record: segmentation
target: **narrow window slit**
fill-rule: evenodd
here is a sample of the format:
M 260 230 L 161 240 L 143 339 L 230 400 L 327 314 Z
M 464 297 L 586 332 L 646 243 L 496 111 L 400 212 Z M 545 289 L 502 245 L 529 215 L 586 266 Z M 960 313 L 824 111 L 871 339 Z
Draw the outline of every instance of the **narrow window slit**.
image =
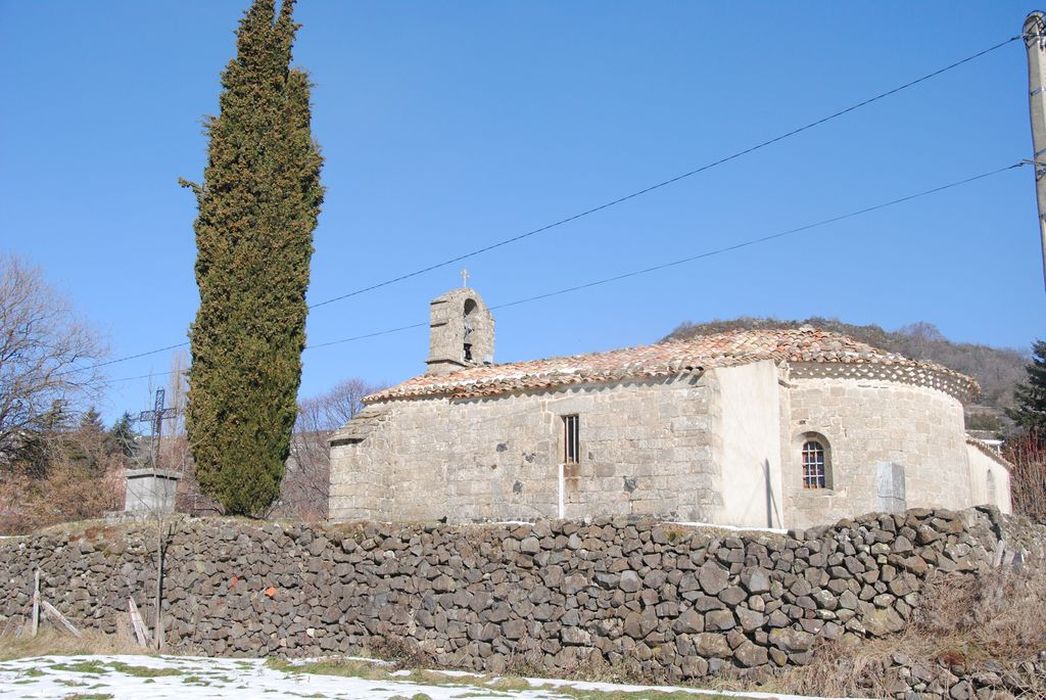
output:
M 568 415 L 562 417 L 564 428 L 564 464 L 578 464 L 580 460 L 579 419 L 579 415 Z

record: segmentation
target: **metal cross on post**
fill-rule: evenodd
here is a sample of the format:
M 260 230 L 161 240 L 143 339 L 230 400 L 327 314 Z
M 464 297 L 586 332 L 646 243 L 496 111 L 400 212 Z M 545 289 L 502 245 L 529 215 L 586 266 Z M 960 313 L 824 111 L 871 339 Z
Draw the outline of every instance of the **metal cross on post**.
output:
M 162 429 L 163 421 L 167 419 L 174 418 L 177 414 L 177 409 L 174 407 L 164 407 L 165 399 L 165 389 L 158 389 L 155 394 L 154 409 L 141 412 L 137 420 L 140 422 L 148 422 L 151 424 L 154 444 L 154 453 L 153 468 L 158 468 L 160 441 L 162 434 Z
M 469 274 L 467 268 L 461 270 L 462 284 L 463 288 L 468 288 L 468 284 Z

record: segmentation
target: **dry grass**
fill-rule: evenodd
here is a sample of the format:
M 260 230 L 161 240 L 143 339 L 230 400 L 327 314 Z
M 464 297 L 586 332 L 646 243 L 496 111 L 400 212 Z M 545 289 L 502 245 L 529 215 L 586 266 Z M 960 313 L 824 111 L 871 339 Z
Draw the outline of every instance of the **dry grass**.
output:
M 552 695 L 563 696 L 580 700 L 634 700 L 641 698 L 652 700 L 689 700 L 697 697 L 706 700 L 728 700 L 726 696 L 701 694 L 682 689 L 671 692 L 651 690 L 639 691 L 582 689 L 569 684 L 544 685 L 539 681 L 533 681 L 514 675 L 497 676 L 486 674 L 472 674 L 464 676 L 450 675 L 437 670 L 411 669 L 406 674 L 394 664 L 373 660 L 331 658 L 318 661 L 294 662 L 277 659 L 268 659 L 266 665 L 272 669 L 291 674 L 298 673 L 355 677 L 373 681 L 406 682 L 427 686 L 474 688 L 482 688 L 482 692 L 472 695 L 467 692 L 456 697 L 487 697 L 503 695 L 509 697 L 515 692 L 543 689 Z
M 275 670 L 287 673 L 298 673 L 352 677 L 370 680 L 388 680 L 393 670 L 378 663 L 364 660 L 343 658 L 331 658 L 314 661 L 294 662 L 275 657 L 271 657 L 266 660 L 266 666 Z
M 939 645 L 966 646 L 968 660 L 975 662 L 988 659 L 1015 663 L 1046 650 L 1046 616 L 1041 614 L 1041 606 L 1046 597 L 1046 572 L 1027 570 L 1020 572 L 1009 570 L 997 570 L 983 576 L 942 576 L 932 581 L 923 596 L 923 607 L 915 627 L 929 639 L 936 639 Z
M 1046 431 L 1027 430 L 1006 442 L 1003 455 L 1012 463 L 1011 478 L 1012 504 L 1015 513 L 1025 515 L 1040 523 L 1046 523 Z
M 899 661 L 909 668 L 921 668 L 932 673 L 948 670 L 957 675 L 987 670 L 986 663 L 991 661 L 1005 669 L 1012 669 L 1046 649 L 1046 616 L 1041 613 L 1042 601 L 1046 600 L 1046 573 L 996 571 L 983 576 L 963 575 L 941 576 L 929 582 L 922 595 L 923 604 L 919 615 L 904 632 L 888 638 L 863 641 L 860 645 L 840 643 L 825 644 L 818 648 L 811 664 L 785 672 L 770 681 L 770 689 L 780 692 L 841 696 L 864 696 L 887 697 L 894 693 Z M 1046 697 L 1046 679 L 1025 679 L 1032 685 L 1024 689 L 1029 696 Z
M 0 636 L 0 660 L 5 660 L 52 655 L 73 656 L 103 654 L 128 654 L 145 655 L 149 654 L 148 650 L 141 648 L 131 639 L 117 635 L 110 635 L 88 630 L 83 632 L 82 638 L 78 639 L 67 633 L 43 628 L 36 637 L 25 636 L 19 637 L 9 634 Z
M 388 662 L 394 670 L 407 669 L 432 668 L 435 664 L 435 660 L 420 647 L 417 642 L 400 637 L 377 637 L 368 641 L 366 655 Z
M 51 466 L 46 478 L 36 479 L 17 474 L 4 474 L 0 482 L 0 533 L 11 535 L 26 534 L 38 529 L 59 523 L 99 518 L 107 511 L 116 509 L 123 499 L 123 472 L 114 466 L 98 474 L 83 465 L 66 460 L 57 462 Z

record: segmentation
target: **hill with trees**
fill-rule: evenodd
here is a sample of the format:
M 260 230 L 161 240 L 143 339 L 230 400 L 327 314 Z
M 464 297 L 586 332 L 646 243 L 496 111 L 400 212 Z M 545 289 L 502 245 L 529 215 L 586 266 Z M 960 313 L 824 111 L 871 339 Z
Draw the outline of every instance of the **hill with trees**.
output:
M 1019 350 L 950 341 L 932 323 L 918 322 L 890 332 L 877 325 L 854 325 L 835 319 L 816 317 L 793 321 L 770 318 L 741 317 L 733 320 L 715 320 L 703 323 L 684 322 L 662 340 L 672 340 L 735 330 L 782 328 L 797 328 L 806 325 L 847 335 L 867 344 L 914 359 L 932 361 L 975 378 L 981 388 L 981 395 L 966 408 L 967 428 L 1004 433 L 1011 432 L 1012 424 L 1005 412 L 1014 408 L 1014 390 L 1017 384 L 1025 379 L 1028 356 Z

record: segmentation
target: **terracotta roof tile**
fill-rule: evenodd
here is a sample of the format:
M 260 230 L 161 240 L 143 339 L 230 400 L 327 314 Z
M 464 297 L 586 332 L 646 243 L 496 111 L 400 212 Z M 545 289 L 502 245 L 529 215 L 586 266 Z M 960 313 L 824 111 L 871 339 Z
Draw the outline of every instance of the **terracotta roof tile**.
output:
M 985 442 L 968 434 L 966 435 L 966 443 L 976 448 L 981 452 L 998 463 L 1009 471 L 1012 471 L 1014 465 L 1010 462 L 991 446 Z
M 769 329 L 728 332 L 598 353 L 474 367 L 447 374 L 419 376 L 365 398 L 367 404 L 392 400 L 431 397 L 476 398 L 580 384 L 603 383 L 629 379 L 648 379 L 718 367 L 732 366 L 765 360 L 794 365 L 847 365 L 846 376 L 871 376 L 883 373 L 891 378 L 942 389 L 962 399 L 976 393 L 977 385 L 972 379 L 937 364 L 912 360 L 857 341 L 847 336 L 805 326 L 798 329 Z M 812 371 L 808 376 L 821 376 Z

